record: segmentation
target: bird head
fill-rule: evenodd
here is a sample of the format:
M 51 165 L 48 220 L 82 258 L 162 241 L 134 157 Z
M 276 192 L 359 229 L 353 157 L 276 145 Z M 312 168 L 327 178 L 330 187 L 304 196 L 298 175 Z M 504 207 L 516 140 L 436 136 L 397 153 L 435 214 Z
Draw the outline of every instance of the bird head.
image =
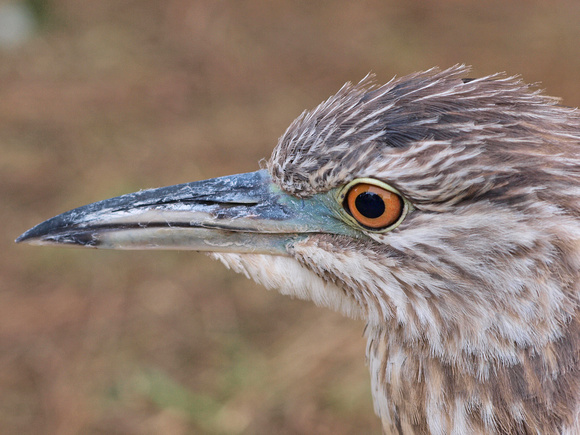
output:
M 341 204 L 352 219 L 346 221 L 360 236 L 320 233 L 295 242 L 288 249 L 301 265 L 344 290 L 342 297 L 355 301 L 359 312 L 371 325 L 395 324 L 404 341 L 426 340 L 433 353 L 444 355 L 467 351 L 505 360 L 514 360 L 514 343 L 521 347 L 541 345 L 560 336 L 564 326 L 577 309 L 580 263 L 580 152 L 580 120 L 576 110 L 559 106 L 556 99 L 544 96 L 518 79 L 500 74 L 479 79 L 463 79 L 469 71 L 462 66 L 443 71 L 429 70 L 376 86 L 367 78 L 356 85 L 348 84 L 312 111 L 302 113 L 281 138 L 267 166 L 275 184 L 290 195 L 307 198 L 341 188 L 344 192 L 369 182 L 400 197 L 401 219 L 391 226 L 370 227 L 347 200 Z
M 512 365 L 522 362 L 522 349 L 543 350 L 567 335 L 566 328 L 578 309 L 580 258 L 580 120 L 578 113 L 516 79 L 502 74 L 466 80 L 468 69 L 459 65 L 442 71 L 434 69 L 376 85 L 370 76 L 355 84 L 346 83 L 334 96 L 297 118 L 282 136 L 265 168 L 256 172 L 138 192 L 77 208 L 37 225 L 17 240 L 38 244 L 62 244 L 115 249 L 187 249 L 204 251 L 263 285 L 367 321 L 369 330 L 382 332 L 390 344 L 421 346 L 425 354 L 450 362 L 472 358 Z M 485 378 L 488 366 L 480 363 L 478 376 Z
M 518 79 L 501 75 L 465 80 L 468 68 L 458 66 L 442 71 L 434 69 L 376 85 L 370 75 L 355 85 L 347 83 L 333 96 L 295 120 L 280 139 L 265 170 L 134 193 L 77 208 L 40 224 L 17 239 L 37 244 L 61 244 L 120 249 L 186 249 L 210 251 L 229 266 L 270 287 L 367 320 L 372 326 L 395 322 L 409 340 L 428 339 L 437 352 L 448 349 L 446 341 L 460 340 L 473 349 L 491 349 L 485 338 L 512 341 L 525 345 L 550 339 L 575 310 L 580 254 L 579 200 L 580 187 L 579 122 L 576 111 L 557 105 L 557 100 L 540 94 Z

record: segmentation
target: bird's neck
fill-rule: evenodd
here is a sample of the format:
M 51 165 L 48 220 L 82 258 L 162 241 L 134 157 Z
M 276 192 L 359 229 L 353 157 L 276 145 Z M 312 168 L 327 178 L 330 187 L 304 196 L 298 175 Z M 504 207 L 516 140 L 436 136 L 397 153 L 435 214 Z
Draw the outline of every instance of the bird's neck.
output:
M 529 348 L 516 349 L 518 357 L 517 361 L 508 362 L 463 351 L 456 355 L 435 355 L 427 341 L 405 342 L 397 332 L 397 326 L 367 327 L 367 350 L 375 408 L 381 418 L 385 434 L 451 434 L 540 433 L 544 434 L 579 433 L 578 405 L 580 398 L 580 320 L 577 316 L 566 325 L 563 335 L 539 349 Z

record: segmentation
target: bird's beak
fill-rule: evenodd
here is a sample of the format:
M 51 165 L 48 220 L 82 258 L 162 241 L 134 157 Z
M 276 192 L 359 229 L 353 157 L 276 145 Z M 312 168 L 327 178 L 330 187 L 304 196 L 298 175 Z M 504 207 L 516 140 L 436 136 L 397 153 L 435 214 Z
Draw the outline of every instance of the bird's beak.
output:
M 98 202 L 74 209 L 52 218 L 32 228 L 20 236 L 16 241 L 42 245 L 78 245 L 97 248 L 120 249 L 174 249 L 285 255 L 289 244 L 312 233 L 332 233 L 357 237 L 357 232 L 338 218 L 336 196 L 329 192 L 306 198 L 300 198 L 287 194 L 273 183 L 267 171 L 260 171 L 141 191 Z

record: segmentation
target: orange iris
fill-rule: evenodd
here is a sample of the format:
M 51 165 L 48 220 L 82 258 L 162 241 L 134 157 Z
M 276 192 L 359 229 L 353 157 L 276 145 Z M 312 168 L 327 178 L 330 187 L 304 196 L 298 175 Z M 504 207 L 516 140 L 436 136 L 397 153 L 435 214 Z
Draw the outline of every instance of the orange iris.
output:
M 372 184 L 361 183 L 352 187 L 347 193 L 345 202 L 350 213 L 362 226 L 373 229 L 380 229 L 388 227 L 396 222 L 401 216 L 403 212 L 404 204 L 400 196 L 388 190 Z

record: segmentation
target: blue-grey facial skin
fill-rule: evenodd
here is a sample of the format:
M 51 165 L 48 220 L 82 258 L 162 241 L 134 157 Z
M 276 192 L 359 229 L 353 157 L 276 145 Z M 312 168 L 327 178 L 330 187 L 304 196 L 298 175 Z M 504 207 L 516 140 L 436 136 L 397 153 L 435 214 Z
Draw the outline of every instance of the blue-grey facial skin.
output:
M 24 233 L 15 241 L 43 245 L 72 245 L 113 249 L 172 249 L 285 255 L 289 244 L 312 233 L 328 233 L 360 238 L 362 234 L 344 220 L 336 189 L 306 198 L 300 198 L 287 194 L 273 183 L 266 170 L 253 172 L 141 191 L 105 200 L 74 209 L 47 220 Z

